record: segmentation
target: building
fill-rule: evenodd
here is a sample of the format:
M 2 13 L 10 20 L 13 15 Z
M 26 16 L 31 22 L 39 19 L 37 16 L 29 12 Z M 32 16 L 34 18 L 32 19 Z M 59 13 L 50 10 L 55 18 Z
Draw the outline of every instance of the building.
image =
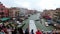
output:
M 60 8 L 56 8 L 55 12 L 53 16 L 53 18 L 55 21 L 60 20 Z
M 56 28 L 60 28 L 60 8 L 56 8 L 55 10 L 44 10 L 41 14 L 41 16 L 45 17 L 43 16 L 47 16 L 51 17 L 53 22 L 52 21 L 52 25 L 56 27 Z
M 0 17 L 8 17 L 9 15 L 9 9 L 6 7 L 0 2 Z
M 20 8 L 16 7 L 13 7 L 9 9 L 9 17 L 18 17 L 19 16 Z
M 56 8 L 54 16 L 55 16 L 54 19 L 55 23 L 56 22 L 54 26 L 57 28 L 60 28 L 60 8 Z
M 60 19 L 60 8 L 57 8 L 55 14 L 53 14 L 57 17 L 54 18 Z
M 24 8 L 20 8 L 19 16 L 20 15 L 21 16 L 22 15 L 26 15 L 28 13 L 28 9 Z
M 41 14 L 41 16 L 49 16 L 50 18 L 54 18 L 56 16 L 54 14 L 57 12 L 54 10 L 44 10 Z
M 30 14 L 33 14 L 37 12 L 37 10 L 28 10 L 29 15 Z

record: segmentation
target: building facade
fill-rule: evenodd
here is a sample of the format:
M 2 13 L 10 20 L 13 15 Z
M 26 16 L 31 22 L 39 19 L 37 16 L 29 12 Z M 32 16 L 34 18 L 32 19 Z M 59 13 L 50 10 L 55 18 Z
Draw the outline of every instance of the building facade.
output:
M 54 18 L 56 16 L 54 15 L 56 12 L 56 10 L 44 10 L 41 14 L 41 16 L 49 16 L 50 18 Z
M 0 2 L 0 17 L 8 17 L 9 15 L 9 9 L 6 7 Z
M 56 8 L 55 13 L 54 15 L 56 19 L 60 19 L 60 8 Z
M 26 15 L 28 10 L 29 9 L 24 8 L 20 8 L 19 16 L 20 15 Z
M 16 7 L 13 7 L 9 9 L 9 17 L 18 17 L 19 16 L 20 8 Z

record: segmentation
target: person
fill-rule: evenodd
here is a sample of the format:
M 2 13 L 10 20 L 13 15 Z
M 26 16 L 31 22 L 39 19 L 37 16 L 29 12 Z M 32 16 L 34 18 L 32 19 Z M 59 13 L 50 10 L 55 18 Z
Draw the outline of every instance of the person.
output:
M 34 34 L 33 29 L 31 30 L 31 34 Z
M 10 27 L 7 27 L 7 30 L 8 34 L 12 34 Z
M 28 27 L 25 31 L 25 34 L 29 34 L 29 32 Z
M 5 34 L 1 29 L 0 30 L 0 34 Z
M 57 30 L 56 29 L 52 30 L 52 34 L 59 34 L 55 31 Z
M 13 33 L 11 34 L 14 34 L 14 30 L 13 27 L 11 32 Z
M 37 30 L 36 34 L 41 34 L 43 33 L 39 30 Z
M 23 34 L 23 32 L 22 28 L 18 28 L 19 34 Z
M 8 34 L 6 26 L 3 25 L 2 27 L 2 31 L 3 31 L 6 33 L 4 34 Z
M 5 34 L 2 30 L 1 26 L 0 29 L 0 34 Z
M 42 33 L 45 34 L 44 30 L 42 30 Z
M 17 34 L 17 29 L 15 28 L 16 29 L 12 29 L 12 34 Z

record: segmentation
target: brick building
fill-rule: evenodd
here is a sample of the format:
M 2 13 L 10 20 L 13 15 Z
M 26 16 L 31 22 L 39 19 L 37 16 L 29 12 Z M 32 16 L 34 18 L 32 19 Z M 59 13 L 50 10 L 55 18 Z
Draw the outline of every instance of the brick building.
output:
M 0 17 L 8 17 L 9 15 L 9 9 L 6 7 L 0 2 Z
M 9 17 L 15 17 L 19 16 L 20 8 L 16 7 L 13 7 L 9 9 Z

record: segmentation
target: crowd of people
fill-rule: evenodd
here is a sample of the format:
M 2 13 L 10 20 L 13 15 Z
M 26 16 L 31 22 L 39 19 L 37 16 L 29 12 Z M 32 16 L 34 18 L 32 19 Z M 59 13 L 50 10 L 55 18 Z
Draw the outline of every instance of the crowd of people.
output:
M 4 24 L 1 24 L 0 29 L 0 34 L 24 34 L 23 32 L 23 29 L 20 27 L 16 28 L 18 27 L 13 28 L 15 27 L 10 27 L 9 25 L 5 26 Z M 29 34 L 27 33 L 28 31 L 28 30 L 27 28 L 25 32 L 27 32 L 25 34 Z
M 19 27 L 20 28 L 15 27 L 15 28 L 8 26 L 10 25 L 5 26 L 4 24 L 0 24 L 0 34 L 29 34 L 29 29 L 27 27 L 26 29 L 23 33 L 23 29 Z M 58 33 L 54 30 L 53 32 L 53 30 L 50 32 L 46 32 L 38 30 L 37 29 L 36 34 L 60 34 L 60 33 Z M 35 34 L 33 28 L 31 31 L 31 34 Z
M 49 32 L 48 31 L 46 32 L 39 30 L 38 30 L 34 33 L 32 29 L 31 32 L 31 34 L 56 34 L 60 34 L 60 31 L 57 32 L 56 30 L 53 30 Z
M 7 21 L 1 22 L 0 20 L 0 34 L 22 34 L 23 32 L 22 28 L 17 26 L 20 24 L 14 22 L 13 20 L 9 20 Z
M 60 33 L 57 33 L 56 30 L 52 30 L 51 32 L 45 32 L 38 29 L 35 33 L 34 33 L 34 32 L 33 28 L 30 33 L 29 30 L 29 28 L 26 28 L 26 30 L 23 30 L 22 27 L 17 27 L 18 24 L 16 23 L 9 23 L 8 21 L 4 23 L 0 23 L 0 34 L 33 34 L 37 33 L 35 34 L 60 34 Z

